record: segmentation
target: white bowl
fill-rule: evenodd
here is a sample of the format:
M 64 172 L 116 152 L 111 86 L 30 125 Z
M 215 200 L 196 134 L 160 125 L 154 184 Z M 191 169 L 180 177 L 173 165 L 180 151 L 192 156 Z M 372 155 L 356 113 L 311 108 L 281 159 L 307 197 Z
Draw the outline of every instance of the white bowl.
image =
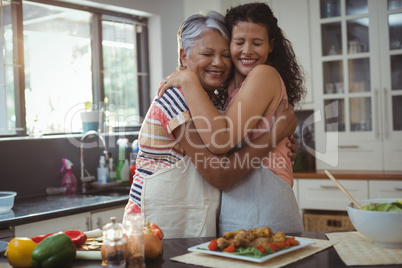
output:
M 352 203 L 347 206 L 347 212 L 352 223 L 358 232 L 375 242 L 373 243 L 381 247 L 396 248 L 402 248 L 402 212 L 391 212 L 371 211 L 356 209 Z M 370 199 L 357 201 L 361 206 L 370 204 L 370 202 L 375 203 L 390 203 L 394 201 L 402 199 L 402 197 L 400 198 Z
M 17 194 L 16 192 L 10 191 L 0 191 L 0 213 L 2 213 L 8 211 L 13 208 L 14 203 L 14 199 Z

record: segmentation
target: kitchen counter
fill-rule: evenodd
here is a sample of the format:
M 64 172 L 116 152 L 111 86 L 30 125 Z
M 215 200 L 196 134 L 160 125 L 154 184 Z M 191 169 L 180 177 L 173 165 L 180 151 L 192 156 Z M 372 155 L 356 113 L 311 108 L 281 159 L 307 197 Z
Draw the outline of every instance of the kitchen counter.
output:
M 342 170 L 328 170 L 338 179 L 342 179 L 365 180 L 402 180 L 402 171 L 362 171 L 346 170 L 348 171 Z M 318 171 L 294 172 L 294 179 L 328 179 L 328 177 L 323 170 L 316 170 Z
M 5 229 L 9 227 L 14 226 L 60 217 L 102 209 L 125 205 L 128 200 L 128 192 L 126 196 L 87 195 L 78 194 L 73 196 L 57 195 L 48 195 L 35 197 L 16 199 L 14 203 L 14 207 L 8 212 L 0 214 L 0 229 Z
M 212 240 L 214 238 L 199 238 L 173 239 L 164 239 L 164 249 L 163 254 L 153 261 L 146 261 L 146 268 L 172 268 L 191 267 L 193 268 L 202 266 L 197 266 L 178 262 L 170 260 L 170 258 L 188 253 L 187 248 Z M 340 258 L 334 247 L 330 247 L 315 254 L 286 266 L 284 267 L 313 268 L 311 267 L 324 268 L 344 268 L 348 267 Z M 80 261 L 76 260 L 68 267 L 83 267 L 90 268 L 101 267 L 100 261 Z M 326 232 L 304 232 L 300 235 L 303 237 L 328 240 L 325 234 Z M 361 268 L 374 268 L 397 267 L 394 265 L 373 265 L 369 266 L 358 266 Z M 10 267 L 6 258 L 2 257 L 0 260 L 0 268 L 8 268 Z

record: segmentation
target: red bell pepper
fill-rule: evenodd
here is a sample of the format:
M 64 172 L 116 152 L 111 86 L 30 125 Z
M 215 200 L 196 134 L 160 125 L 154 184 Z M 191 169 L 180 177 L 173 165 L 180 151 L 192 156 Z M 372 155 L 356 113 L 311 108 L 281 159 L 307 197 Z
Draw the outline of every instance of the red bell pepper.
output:
M 78 230 L 68 230 L 64 232 L 72 241 L 74 245 L 78 248 L 85 244 L 87 238 L 86 234 Z
M 31 238 L 31 240 L 35 241 L 34 242 L 38 244 L 44 239 L 49 236 L 53 234 L 54 233 L 48 233 L 50 234 L 36 236 Z
M 68 230 L 64 232 L 72 241 L 76 247 L 77 248 L 81 247 L 86 242 L 87 238 L 86 234 L 80 231 L 76 230 Z M 38 244 L 47 237 L 53 234 L 54 233 L 48 233 L 50 234 L 36 236 L 31 238 L 34 242 Z

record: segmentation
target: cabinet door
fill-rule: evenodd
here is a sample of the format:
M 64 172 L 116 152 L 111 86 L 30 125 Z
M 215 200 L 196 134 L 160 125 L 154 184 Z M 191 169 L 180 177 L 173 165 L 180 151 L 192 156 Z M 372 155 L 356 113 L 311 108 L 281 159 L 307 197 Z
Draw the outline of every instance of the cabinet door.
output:
M 315 126 L 316 134 L 317 169 L 397 170 L 402 170 L 402 149 L 401 115 L 402 87 L 399 82 L 402 76 L 401 51 L 398 45 L 402 27 L 399 22 L 402 10 L 398 5 L 391 8 L 386 7 L 396 1 L 355 0 L 310 0 L 312 49 L 315 97 L 317 113 Z
M 369 198 L 398 198 L 402 199 L 402 181 L 397 181 L 375 180 L 370 180 L 369 183 Z
M 382 85 L 380 98 L 383 102 L 383 115 L 382 128 L 384 144 L 384 168 L 387 170 L 402 170 L 402 79 L 402 48 L 401 44 L 402 40 L 402 1 L 388 0 L 390 1 L 379 1 L 379 13 L 380 33 L 381 69 L 383 73 L 382 78 Z
M 51 219 L 33 223 L 15 226 L 15 237 L 31 237 L 44 234 L 59 232 L 59 231 L 74 230 L 86 231 L 89 230 L 89 213 L 80 213 L 82 214 L 77 214 L 69 216 L 56 218 Z
M 351 202 L 339 188 L 329 179 L 299 179 L 298 188 L 299 186 L 299 205 L 300 209 L 332 210 L 347 211 L 347 205 Z M 368 199 L 368 183 L 364 180 L 339 180 L 343 187 L 357 200 Z
M 91 215 L 91 223 L 92 229 L 98 229 L 96 228 L 102 229 L 104 225 L 110 222 L 110 217 L 116 217 L 116 221 L 122 223 L 123 218 L 124 214 L 124 206 L 120 206 L 122 207 L 119 207 L 97 211 L 92 212 Z
M 373 83 L 379 83 L 378 61 L 376 67 L 374 51 L 378 51 L 378 47 L 373 46 L 370 41 L 376 34 L 371 22 L 373 15 L 369 14 L 368 1 L 357 1 L 335 0 L 310 0 L 312 48 L 315 99 L 320 101 L 315 103 L 317 111 L 315 129 L 316 133 L 317 169 L 370 169 L 375 170 L 382 169 L 382 144 L 380 140 L 376 140 L 374 131 L 376 122 L 374 121 L 373 106 L 375 94 Z

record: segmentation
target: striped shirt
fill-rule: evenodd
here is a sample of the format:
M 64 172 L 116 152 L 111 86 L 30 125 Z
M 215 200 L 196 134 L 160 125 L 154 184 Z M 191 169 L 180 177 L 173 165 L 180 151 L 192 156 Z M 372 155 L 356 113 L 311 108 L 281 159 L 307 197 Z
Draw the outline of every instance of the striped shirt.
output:
M 130 192 L 130 198 L 126 208 L 126 214 L 141 212 L 141 196 L 144 179 L 149 176 L 178 162 L 186 155 L 181 145 L 176 140 L 172 133 L 175 128 L 191 120 L 191 115 L 183 94 L 181 90 L 176 88 L 169 88 L 160 99 L 155 98 L 150 107 L 141 127 L 138 138 L 139 150 L 136 162 L 136 170 Z

